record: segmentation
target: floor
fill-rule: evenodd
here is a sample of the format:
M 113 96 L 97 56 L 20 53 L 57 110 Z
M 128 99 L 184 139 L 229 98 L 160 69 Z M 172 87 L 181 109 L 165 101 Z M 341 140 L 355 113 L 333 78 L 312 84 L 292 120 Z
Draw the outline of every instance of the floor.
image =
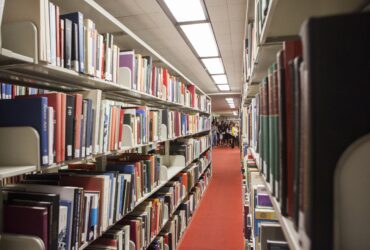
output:
M 235 147 L 234 149 L 226 148 L 213 148 L 213 178 L 198 209 L 191 222 L 178 248 L 180 250 L 240 250 L 244 249 L 242 213 L 241 175 L 240 172 L 240 153 L 239 148 Z

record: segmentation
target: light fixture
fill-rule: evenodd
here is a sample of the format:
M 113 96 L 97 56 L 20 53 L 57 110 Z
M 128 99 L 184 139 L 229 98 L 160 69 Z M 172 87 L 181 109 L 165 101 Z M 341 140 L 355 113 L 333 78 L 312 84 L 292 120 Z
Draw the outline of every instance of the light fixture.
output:
M 225 98 L 226 102 L 229 102 L 227 103 L 232 102 L 233 102 L 233 98 Z
M 212 77 L 216 84 L 228 84 L 227 78 L 225 74 L 221 75 L 212 75 Z
M 203 21 L 206 20 L 206 17 L 201 0 L 164 0 L 164 2 L 167 6 L 169 10 L 177 22 L 199 21 Z
M 180 25 L 180 27 L 198 55 L 200 57 L 215 57 L 219 56 L 218 49 L 213 33 L 210 23 L 198 23 L 196 24 Z
M 232 109 L 236 108 L 235 107 L 235 104 L 233 103 L 228 105 L 230 106 L 229 107 Z
M 234 111 L 233 114 L 235 116 L 239 115 L 238 114 L 237 111 Z
M 202 59 L 203 64 L 204 64 L 207 69 L 210 75 L 211 74 L 225 74 L 223 64 L 221 58 L 205 58 L 207 59 Z
M 224 84 L 222 85 L 216 85 L 219 89 L 221 91 L 230 91 L 230 88 L 228 84 Z

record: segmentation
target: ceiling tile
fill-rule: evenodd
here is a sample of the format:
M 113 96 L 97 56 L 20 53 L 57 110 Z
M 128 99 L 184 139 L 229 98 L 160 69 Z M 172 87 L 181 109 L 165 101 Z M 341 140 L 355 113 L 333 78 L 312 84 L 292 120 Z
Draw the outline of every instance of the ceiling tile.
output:
M 145 13 L 150 13 L 162 11 L 161 7 L 159 5 L 156 0 L 139 0 L 137 1 L 136 1 L 138 5 Z
M 208 9 L 207 7 L 211 22 L 216 21 L 228 21 L 228 16 L 229 15 L 225 14 L 225 10 L 227 9 L 227 5 L 216 5 L 214 6 L 209 6 Z
M 157 27 L 156 26 L 156 25 L 151 18 L 151 17 L 146 14 L 140 14 L 142 15 L 138 15 L 123 17 L 118 18 L 119 22 L 120 21 L 126 26 L 133 31 L 148 29 Z
M 110 1 L 104 0 L 96 0 L 96 2 L 102 6 L 107 10 L 114 16 L 117 17 L 121 17 L 135 15 L 141 14 L 144 12 L 143 11 L 138 4 L 137 6 L 137 1 L 135 0 L 108 0 Z
M 246 5 L 244 4 L 229 4 L 228 7 L 228 12 L 230 21 L 244 21 L 245 19 L 246 9 Z
M 205 3 L 207 7 L 209 6 L 222 5 L 226 5 L 227 1 L 228 0 L 205 0 Z

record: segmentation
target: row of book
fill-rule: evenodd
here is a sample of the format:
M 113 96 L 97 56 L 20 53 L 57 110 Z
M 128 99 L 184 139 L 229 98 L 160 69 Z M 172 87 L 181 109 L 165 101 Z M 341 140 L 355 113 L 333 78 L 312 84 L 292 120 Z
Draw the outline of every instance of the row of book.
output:
M 248 159 L 247 162 L 245 176 L 246 183 L 243 191 L 246 195 L 244 207 L 244 234 L 248 243 L 248 249 L 289 249 L 288 243 L 286 241 L 280 225 L 278 221 L 276 212 L 273 207 L 271 201 L 267 188 L 263 183 L 258 169 L 253 159 Z M 252 158 L 250 154 L 248 154 L 248 158 Z
M 148 56 L 144 56 L 135 52 L 134 50 L 120 52 L 119 59 L 120 84 L 126 85 L 130 88 L 162 99 L 167 101 L 176 103 L 190 107 L 200 109 L 200 110 L 210 112 L 210 100 L 203 95 L 197 93 L 195 85 L 191 84 L 187 84 L 178 77 L 170 75 L 170 74 L 167 68 L 156 66 L 153 63 L 152 57 Z
M 169 222 L 165 225 L 163 229 L 150 245 L 148 249 L 153 250 L 166 250 L 164 249 L 174 250 L 176 249 L 192 217 L 193 216 L 200 201 L 203 196 L 205 190 L 209 183 L 211 176 L 212 169 L 208 168 L 204 173 L 198 180 L 189 193 L 187 197 L 183 203 L 179 207 L 173 215 Z
M 174 141 L 170 143 L 170 154 L 173 155 L 183 155 L 185 158 L 185 162 L 188 164 L 195 160 L 211 146 L 211 136 L 210 134 L 202 136 L 191 138 L 184 138 Z
M 48 0 L 36 1 L 18 0 L 7 3 L 5 7 L 4 22 L 7 23 L 18 21 L 28 21 L 32 20 L 38 28 L 39 38 L 39 60 L 47 62 L 53 65 L 65 68 L 100 79 L 112 82 L 117 82 L 119 49 L 113 42 L 114 38 L 112 34 L 99 34 L 93 21 L 84 17 L 83 13 L 79 12 L 68 13 L 62 15 L 63 11 L 58 6 Z M 25 11 L 17 11 L 21 5 Z
M 344 203 L 340 205 L 334 202 L 336 195 L 346 195 L 337 190 L 335 183 L 346 178 L 345 176 L 336 179 L 339 163 L 350 157 L 349 148 L 367 135 L 370 130 L 369 122 L 361 118 L 365 116 L 365 109 L 369 104 L 366 93 L 369 93 L 369 85 L 364 83 L 369 81 L 369 76 L 364 53 L 368 53 L 367 38 L 362 37 L 360 30 L 354 31 L 349 27 L 357 27 L 364 31 L 364 23 L 369 24 L 369 13 L 343 15 L 310 19 L 301 28 L 302 43 L 300 40 L 284 42 L 282 50 L 278 52 L 275 63 L 269 68 L 267 77 L 263 79 L 260 91 L 249 111 L 253 113 L 250 120 L 251 142 L 260 157 L 262 171 L 271 187 L 272 193 L 280 203 L 282 215 L 292 219 L 294 229 L 302 235 L 302 242 L 310 242 L 312 249 L 320 248 L 325 249 L 334 248 L 333 242 L 338 242 L 337 246 L 365 248 L 370 245 L 368 239 L 360 236 L 366 226 L 361 217 L 355 224 L 345 223 L 345 216 L 334 220 L 332 215 L 344 207 Z M 360 176 L 347 180 L 350 186 L 354 186 Z M 349 236 L 341 229 L 350 227 L 351 240 L 347 241 Z M 342 46 L 352 47 L 351 53 L 343 53 Z M 348 210 L 348 214 L 361 214 L 360 210 Z M 348 88 L 348 79 L 356 83 L 352 88 Z M 361 199 L 352 200 L 351 204 L 361 202 Z M 368 160 L 359 158 L 357 162 L 365 162 Z M 350 199 L 351 195 L 339 199 L 341 200 Z M 339 44 L 338 36 L 339 32 L 341 36 Z M 345 27 L 345 34 L 340 32 Z
M 160 163 L 159 156 L 153 155 L 144 155 L 133 153 L 128 153 L 107 158 L 106 171 L 101 171 L 97 168 L 104 168 L 93 163 L 71 163 L 68 168 L 52 174 L 32 174 L 26 175 L 20 184 L 8 185 L 3 189 L 5 194 L 4 219 L 4 233 L 29 234 L 39 236 L 44 242 L 47 249 L 63 249 L 77 249 L 85 243 L 96 239 L 111 226 L 121 219 L 128 213 L 132 211 L 140 199 L 160 184 Z M 23 227 L 23 223 L 32 217 L 32 223 Z
M 127 51 L 120 51 L 119 47 L 114 44 L 114 37 L 111 33 L 99 34 L 94 21 L 84 17 L 84 13 L 78 12 L 66 13 L 57 5 L 47 0 L 36 1 L 16 0 L 5 4 L 4 23 L 8 24 L 23 21 L 31 21 L 36 25 L 38 32 L 38 59 L 49 64 L 72 70 L 76 72 L 121 85 L 155 96 L 167 101 L 210 112 L 210 100 L 202 94 L 197 94 L 195 85 L 187 84 L 178 77 L 171 76 L 166 68 L 155 66 L 151 57 L 138 54 L 133 50 Z M 21 5 L 24 11 L 17 11 Z
M 122 149 L 125 145 L 125 139 L 131 138 L 129 146 L 158 141 L 162 138 L 170 138 L 192 134 L 209 129 L 210 122 L 208 117 L 197 114 L 187 114 L 176 111 L 152 109 L 144 106 L 132 106 L 122 103 L 103 99 L 101 90 L 93 90 L 67 94 L 34 89 L 3 83 L 1 88 L 9 91 L 2 92 L 3 98 L 0 102 L 0 126 L 31 126 L 35 128 L 40 136 L 41 153 L 40 158 L 44 166 L 69 160 Z M 168 135 L 161 136 L 161 124 L 168 126 Z M 131 130 L 123 130 L 126 125 Z

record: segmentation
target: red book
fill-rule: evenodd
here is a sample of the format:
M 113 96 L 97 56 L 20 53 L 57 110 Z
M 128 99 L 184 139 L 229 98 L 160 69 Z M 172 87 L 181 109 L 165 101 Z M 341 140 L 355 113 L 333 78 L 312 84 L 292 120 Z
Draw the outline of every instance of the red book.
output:
M 293 60 L 296 57 L 302 55 L 302 46 L 300 40 L 290 41 L 284 42 L 284 46 L 285 58 L 284 62 L 285 72 L 285 95 L 286 99 L 285 104 L 285 111 L 286 117 L 285 121 L 286 135 L 286 148 L 287 184 L 287 214 L 292 217 L 293 213 L 293 200 L 294 195 L 293 186 L 293 172 L 294 174 L 293 167 L 293 98 L 291 98 L 293 95 L 293 83 L 290 77 L 291 73 L 291 70 L 289 66 L 289 61 Z
M 196 91 L 195 93 L 196 90 L 195 85 L 191 84 L 189 86 L 188 84 L 188 89 L 191 96 L 191 107 L 195 108 L 193 107 L 197 106 L 195 104 L 195 99 L 196 99 L 195 95 Z
M 37 236 L 43 241 L 45 246 L 45 250 L 48 250 L 48 213 L 46 207 L 40 207 L 24 206 L 12 205 L 4 205 L 3 217 L 4 223 L 4 233 L 17 234 Z
M 169 81 L 168 71 L 169 70 L 165 69 L 163 71 L 163 84 L 166 88 L 166 93 L 162 93 L 162 97 L 163 99 L 167 99 L 168 95 L 169 87 L 168 81 Z
M 119 125 L 119 132 L 118 143 L 118 147 L 120 150 L 122 146 L 123 134 L 123 127 L 124 113 L 124 109 L 119 108 L 121 109 L 119 109 L 120 114 Z
M 55 9 L 56 23 L 56 56 L 57 66 L 61 66 L 61 52 L 60 35 L 60 10 L 59 6 L 55 5 Z
M 74 126 L 74 158 L 78 158 L 81 157 L 81 151 L 80 153 L 81 143 L 81 130 L 82 112 L 83 100 L 83 96 L 80 94 L 74 94 L 75 98 L 75 107 Z

